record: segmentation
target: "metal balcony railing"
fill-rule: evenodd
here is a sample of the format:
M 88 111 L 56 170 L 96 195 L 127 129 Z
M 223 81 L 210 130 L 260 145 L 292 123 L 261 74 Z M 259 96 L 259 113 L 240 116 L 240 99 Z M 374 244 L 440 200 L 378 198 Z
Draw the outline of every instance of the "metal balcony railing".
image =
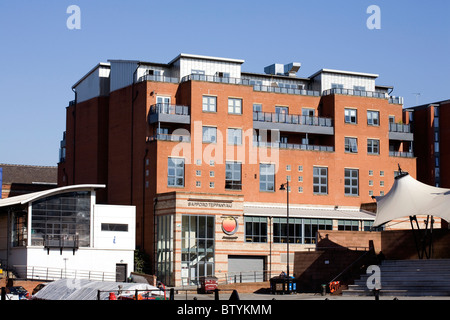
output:
M 273 142 L 268 142 L 254 141 L 253 144 L 254 147 L 267 147 L 272 148 L 289 149 L 296 150 L 311 151 L 315 151 L 334 152 L 334 147 L 332 146 L 311 145 L 307 144 L 293 144 L 289 143 Z
M 267 92 L 279 93 L 294 94 L 298 95 L 315 96 L 317 97 L 321 95 L 319 91 L 309 90 L 303 89 L 289 88 L 274 86 L 261 85 L 255 84 L 253 87 L 254 91 Z
M 392 132 L 407 133 L 411 133 L 411 128 L 409 124 L 391 123 L 389 125 L 389 131 Z
M 268 122 L 279 123 L 294 124 L 315 126 L 330 127 L 334 126 L 331 118 L 320 117 L 301 115 L 295 115 L 280 113 L 258 112 L 253 112 L 253 120 L 255 121 Z
M 189 107 L 187 106 L 158 103 L 156 104 L 150 106 L 150 114 L 159 114 L 178 115 L 189 115 Z
M 163 141 L 182 142 L 190 142 L 191 140 L 190 136 L 186 135 L 182 135 L 164 134 L 158 134 L 148 137 L 148 141 Z
M 388 102 L 392 104 L 403 104 L 403 97 L 400 97 L 390 96 L 386 93 L 382 92 L 370 91 L 350 89 L 338 88 L 334 88 L 323 91 L 322 95 L 325 96 L 335 94 L 350 95 L 355 96 L 368 97 L 384 99 L 388 99 L 389 101 Z
M 389 151 L 389 156 L 396 157 L 411 158 L 415 157 L 414 156 L 413 152 L 409 152 L 393 151 Z

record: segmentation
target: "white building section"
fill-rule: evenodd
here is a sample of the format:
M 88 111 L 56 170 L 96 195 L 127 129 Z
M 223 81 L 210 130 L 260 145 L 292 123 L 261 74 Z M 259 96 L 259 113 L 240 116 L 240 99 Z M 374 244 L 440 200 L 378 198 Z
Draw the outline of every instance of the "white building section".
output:
M 104 188 L 104 185 L 73 185 L 0 200 L 0 258 L 3 268 L 13 271 L 17 277 L 31 279 L 53 280 L 63 278 L 74 278 L 113 281 L 125 281 L 129 274 L 134 271 L 135 227 L 135 206 L 96 205 L 96 189 Z

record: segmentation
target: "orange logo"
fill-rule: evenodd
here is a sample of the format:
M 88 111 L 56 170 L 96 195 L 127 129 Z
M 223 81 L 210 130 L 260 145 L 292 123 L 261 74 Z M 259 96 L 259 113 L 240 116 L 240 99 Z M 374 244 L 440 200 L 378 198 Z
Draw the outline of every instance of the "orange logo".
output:
M 222 223 L 222 229 L 224 233 L 228 235 L 232 235 L 237 231 L 238 227 L 238 223 L 235 217 L 229 216 L 225 217 L 224 216 Z

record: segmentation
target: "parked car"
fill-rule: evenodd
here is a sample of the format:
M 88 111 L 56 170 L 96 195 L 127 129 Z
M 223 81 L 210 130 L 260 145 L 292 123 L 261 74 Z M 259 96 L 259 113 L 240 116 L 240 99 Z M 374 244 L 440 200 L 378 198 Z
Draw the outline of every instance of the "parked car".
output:
M 20 300 L 27 299 L 29 298 L 29 294 L 27 290 L 21 286 L 15 286 L 11 287 L 6 287 L 6 293 L 13 296 L 18 296 L 19 301 Z
M 49 283 L 41 283 L 39 284 L 34 288 L 32 292 L 32 296 L 33 296 L 38 292 Z

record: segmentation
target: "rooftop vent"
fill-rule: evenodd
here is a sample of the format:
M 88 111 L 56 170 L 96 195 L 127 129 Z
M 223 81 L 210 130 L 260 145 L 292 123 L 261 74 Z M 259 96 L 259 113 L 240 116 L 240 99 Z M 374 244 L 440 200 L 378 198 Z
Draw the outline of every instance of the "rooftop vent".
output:
M 264 68 L 264 72 L 267 74 L 278 75 L 282 75 L 286 76 L 295 77 L 297 73 L 301 66 L 301 63 L 295 62 L 291 62 L 293 63 L 285 64 L 273 64 L 268 66 Z

